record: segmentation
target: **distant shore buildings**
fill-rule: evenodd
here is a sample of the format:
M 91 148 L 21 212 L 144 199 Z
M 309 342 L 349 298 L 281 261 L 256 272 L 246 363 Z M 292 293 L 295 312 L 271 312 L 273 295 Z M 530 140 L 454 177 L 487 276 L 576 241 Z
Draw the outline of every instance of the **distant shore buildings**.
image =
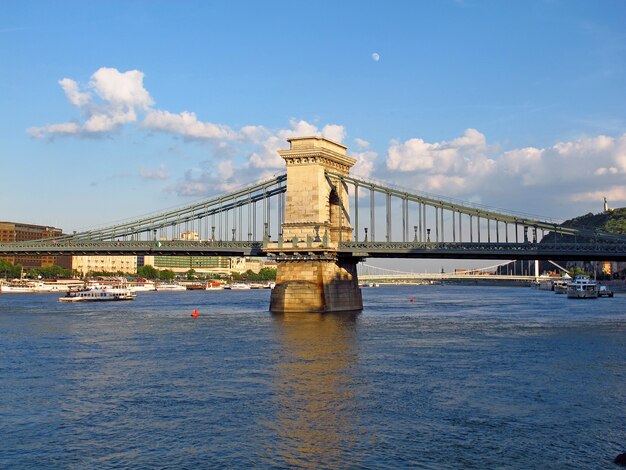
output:
M 211 274 L 228 275 L 234 272 L 240 273 L 249 270 L 257 273 L 265 267 L 276 268 L 275 262 L 259 258 L 212 256 L 107 256 L 103 255 L 75 256 L 68 255 L 62 256 L 32 255 L 23 256 L 4 256 L 0 258 L 14 265 L 22 265 L 25 270 L 48 267 L 54 265 L 69 269 L 83 276 L 96 272 L 135 274 L 138 267 L 149 265 L 160 270 L 167 269 L 179 274 L 185 273 L 192 269 L 199 274 Z M 21 242 L 61 236 L 63 232 L 59 228 L 42 225 L 26 224 L 14 222 L 0 222 L 0 243 Z M 201 238 L 197 232 L 188 231 L 180 234 L 178 240 L 197 241 Z
M 50 226 L 29 224 L 13 222 L 0 221 L 0 243 L 22 242 L 55 237 L 62 235 L 62 230 L 58 228 Z M 14 265 L 20 264 L 26 269 L 49 267 L 53 265 L 57 265 L 67 269 L 71 269 L 71 256 L 26 255 L 21 256 L 2 256 L 0 258 Z

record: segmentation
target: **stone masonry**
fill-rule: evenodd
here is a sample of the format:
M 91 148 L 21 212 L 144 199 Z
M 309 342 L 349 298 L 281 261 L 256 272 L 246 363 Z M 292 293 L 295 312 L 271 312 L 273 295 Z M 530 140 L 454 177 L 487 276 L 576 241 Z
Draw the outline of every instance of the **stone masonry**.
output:
M 349 201 L 347 191 L 339 182 L 327 177 L 326 171 L 347 175 L 356 160 L 346 155 L 347 147 L 320 137 L 289 138 L 290 149 L 279 152 L 287 167 L 287 183 L 285 217 L 282 227 L 282 239 L 277 243 L 269 243 L 265 251 L 275 254 L 278 266 L 277 283 L 272 292 L 270 310 L 274 312 L 293 312 L 298 311 L 321 312 L 362 310 L 362 300 L 357 277 L 355 259 L 338 258 L 336 250 L 340 240 L 352 240 L 352 230 L 349 217 Z

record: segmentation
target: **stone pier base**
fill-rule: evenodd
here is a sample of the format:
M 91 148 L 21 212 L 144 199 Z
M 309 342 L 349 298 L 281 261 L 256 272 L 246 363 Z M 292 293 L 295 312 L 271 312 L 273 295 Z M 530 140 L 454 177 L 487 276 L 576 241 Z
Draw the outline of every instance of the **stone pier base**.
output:
M 278 262 L 276 285 L 271 294 L 270 311 L 277 313 L 292 312 L 325 312 L 358 311 L 363 309 L 361 291 L 358 285 L 355 259 L 339 259 L 337 260 L 291 260 Z

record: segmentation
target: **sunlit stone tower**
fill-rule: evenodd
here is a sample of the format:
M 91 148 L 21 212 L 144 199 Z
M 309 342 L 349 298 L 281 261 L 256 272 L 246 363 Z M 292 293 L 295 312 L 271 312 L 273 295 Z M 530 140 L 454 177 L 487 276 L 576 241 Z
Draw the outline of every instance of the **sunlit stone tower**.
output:
M 290 149 L 279 152 L 287 167 L 287 184 L 284 222 L 282 226 L 282 236 L 277 243 L 267 243 L 266 251 L 275 255 L 278 264 L 277 283 L 272 292 L 270 310 L 276 312 L 310 311 L 315 312 L 348 311 L 362 310 L 362 299 L 356 272 L 356 258 L 338 258 L 337 248 L 340 241 L 348 241 L 352 239 L 349 211 L 349 201 L 346 188 L 326 172 L 347 175 L 356 160 L 346 155 L 347 146 L 319 137 L 289 138 Z

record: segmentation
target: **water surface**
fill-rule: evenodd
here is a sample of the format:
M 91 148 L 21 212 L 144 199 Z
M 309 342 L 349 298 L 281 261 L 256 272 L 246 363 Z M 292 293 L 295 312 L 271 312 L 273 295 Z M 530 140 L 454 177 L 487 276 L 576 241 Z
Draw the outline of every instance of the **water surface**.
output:
M 611 468 L 614 456 L 626 450 L 626 296 L 617 294 L 613 299 L 579 300 L 524 288 L 451 286 L 406 286 L 363 289 L 365 309 L 359 314 L 269 314 L 269 291 L 140 292 L 136 301 L 80 304 L 58 303 L 56 295 L 0 295 L 0 467 L 20 468 L 206 467 L 415 468 Z M 202 316 L 194 320 L 190 315 L 196 307 Z

